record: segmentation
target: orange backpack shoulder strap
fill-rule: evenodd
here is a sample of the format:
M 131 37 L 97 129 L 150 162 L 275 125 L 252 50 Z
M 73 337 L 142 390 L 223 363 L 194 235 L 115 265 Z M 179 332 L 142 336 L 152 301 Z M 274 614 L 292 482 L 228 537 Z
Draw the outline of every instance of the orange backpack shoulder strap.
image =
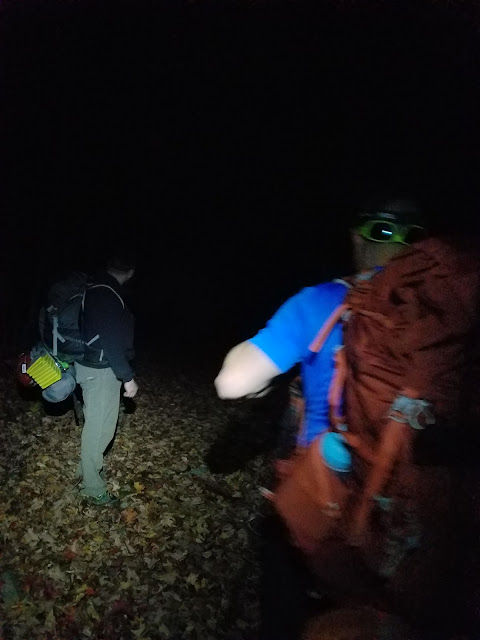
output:
M 317 353 L 321 350 L 333 329 L 340 321 L 345 312 L 349 309 L 348 304 L 342 304 L 337 307 L 327 319 L 309 346 L 309 350 L 314 353 Z

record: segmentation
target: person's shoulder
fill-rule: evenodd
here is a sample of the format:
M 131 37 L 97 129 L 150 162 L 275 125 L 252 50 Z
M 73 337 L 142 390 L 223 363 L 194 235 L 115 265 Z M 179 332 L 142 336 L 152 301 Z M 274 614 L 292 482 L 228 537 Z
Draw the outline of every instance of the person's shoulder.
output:
M 121 303 L 124 306 L 121 288 L 116 280 L 111 275 L 106 272 L 97 272 L 87 286 L 87 289 L 86 293 L 89 299 L 107 304 L 113 302 Z
M 346 282 L 340 281 L 323 282 L 316 285 L 304 287 L 288 300 L 287 308 L 289 309 L 290 313 L 294 313 L 298 316 L 307 317 L 311 316 L 318 317 L 330 312 L 342 303 L 348 291 L 349 286 Z
M 334 280 L 303 288 L 298 294 L 299 298 L 308 301 L 317 301 L 324 302 L 341 300 L 347 292 L 350 286 L 347 281 L 340 279 Z

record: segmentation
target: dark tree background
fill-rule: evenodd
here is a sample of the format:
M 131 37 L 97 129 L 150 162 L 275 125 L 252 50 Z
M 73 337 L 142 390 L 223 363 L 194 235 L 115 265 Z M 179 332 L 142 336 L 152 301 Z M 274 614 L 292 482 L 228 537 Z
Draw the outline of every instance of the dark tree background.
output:
M 2 123 L 2 227 L 0 256 L 3 336 L 20 333 L 42 283 L 55 270 L 96 265 L 117 242 L 131 242 L 139 257 L 132 302 L 137 314 L 139 347 L 156 353 L 183 352 L 193 359 L 218 358 L 231 344 L 254 333 L 285 298 L 303 286 L 349 271 L 348 214 L 366 196 L 381 191 L 412 194 L 421 197 L 435 227 L 473 228 L 478 210 L 479 12 L 474 2 L 247 2 L 73 1 L 35 2 L 3 2 L 1 7 Z

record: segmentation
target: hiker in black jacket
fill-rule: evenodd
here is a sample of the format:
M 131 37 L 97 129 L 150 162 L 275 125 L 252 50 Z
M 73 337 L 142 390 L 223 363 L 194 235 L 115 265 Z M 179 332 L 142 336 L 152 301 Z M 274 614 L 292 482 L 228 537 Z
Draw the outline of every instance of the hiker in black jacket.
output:
M 85 295 L 82 316 L 82 336 L 85 343 L 85 353 L 81 363 L 75 363 L 76 378 L 82 389 L 85 420 L 81 443 L 81 459 L 77 471 L 77 477 L 84 480 L 80 493 L 92 504 L 101 506 L 117 503 L 119 499 L 108 492 L 103 469 L 103 454 L 114 437 L 119 411 L 121 386 L 123 382 L 125 397 L 132 398 L 136 395 L 138 388 L 130 362 L 134 356 L 133 346 L 134 326 L 133 317 L 123 301 L 122 287 L 134 274 L 133 263 L 115 259 L 110 261 L 106 270 L 98 273 L 92 286 L 88 288 Z

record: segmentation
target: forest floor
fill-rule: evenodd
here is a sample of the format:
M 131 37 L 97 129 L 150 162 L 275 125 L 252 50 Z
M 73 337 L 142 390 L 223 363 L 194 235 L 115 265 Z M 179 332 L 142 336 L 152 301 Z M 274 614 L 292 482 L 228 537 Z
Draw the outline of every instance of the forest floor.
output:
M 73 474 L 79 457 L 81 429 L 71 408 L 48 405 L 19 392 L 9 368 L 2 370 L 0 384 L 0 534 L 0 635 L 1 639 L 58 640 L 66 639 L 127 640 L 249 638 L 258 626 L 258 562 L 249 522 L 258 512 L 263 499 L 257 490 L 268 474 L 268 454 L 272 441 L 272 399 L 231 403 L 218 400 L 209 371 L 197 372 L 145 363 L 138 368 L 139 393 L 134 404 L 121 415 L 114 444 L 104 460 L 110 489 L 121 497 L 120 507 L 100 508 L 87 505 L 79 497 Z

